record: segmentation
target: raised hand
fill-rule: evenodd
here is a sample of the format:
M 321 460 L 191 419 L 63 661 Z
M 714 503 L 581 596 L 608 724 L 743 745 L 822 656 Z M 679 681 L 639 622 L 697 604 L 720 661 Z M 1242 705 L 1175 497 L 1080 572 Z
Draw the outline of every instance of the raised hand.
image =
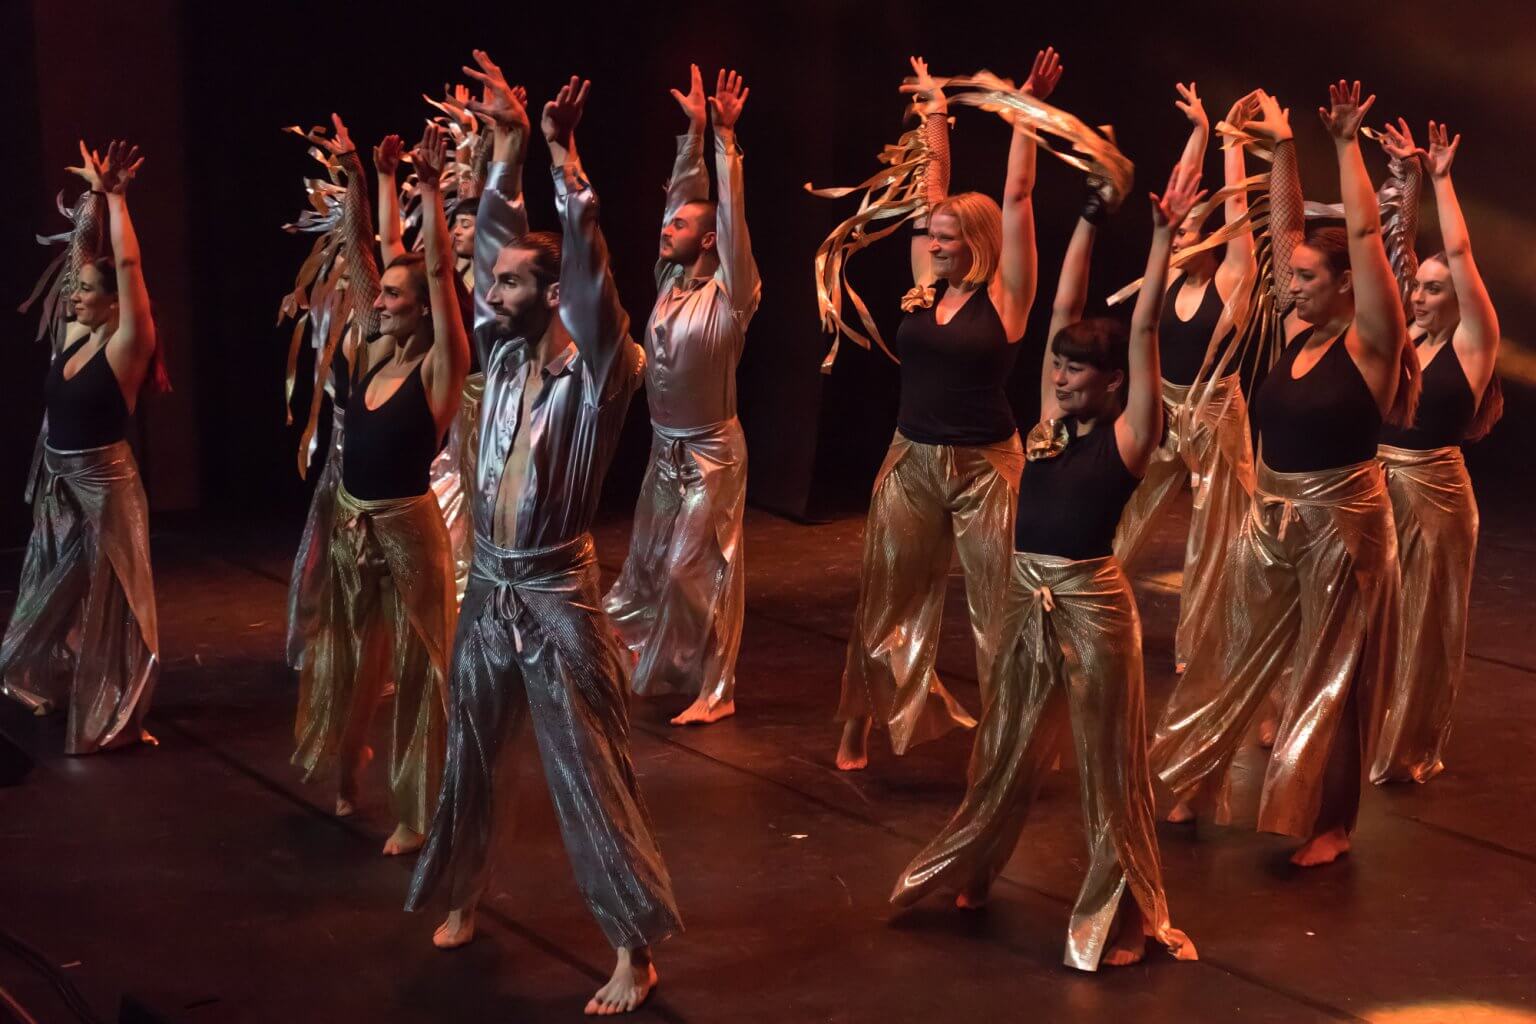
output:
M 1251 120 L 1258 114 L 1260 109 L 1259 92 L 1255 91 L 1248 94 L 1235 101 L 1224 119 L 1229 126 L 1238 130 L 1246 130 Z
M 1251 135 L 1276 143 L 1293 138 L 1289 118 L 1289 108 L 1282 109 L 1275 97 L 1262 90 L 1257 90 L 1253 95 L 1257 105 L 1257 114 L 1246 121 L 1243 127 L 1245 131 Z
M 1037 53 L 1028 79 L 1022 89 L 1043 102 L 1051 95 L 1059 82 L 1064 69 L 1061 65 L 1059 55 L 1053 47 L 1049 46 Z
M 88 148 L 82 139 L 79 144 L 82 163 L 78 166 L 68 166 L 65 170 L 82 178 L 92 191 L 101 192 L 105 191 L 102 184 L 102 160 L 99 154 Z
M 305 134 L 307 140 L 334 156 L 341 156 L 356 151 L 347 128 L 338 114 L 331 114 L 334 132 L 332 137 L 327 138 L 323 133 L 323 129 L 317 128 Z
M 904 83 L 899 87 L 901 92 L 912 97 L 915 111 L 919 117 L 925 117 L 930 114 L 947 114 L 947 99 L 942 90 L 931 76 L 925 60 L 919 56 L 913 56 L 909 58 L 914 74 L 914 81 Z
M 709 98 L 709 102 L 713 112 L 714 122 L 717 129 L 733 129 L 750 92 L 740 75 L 734 69 L 728 72 L 722 68 L 718 74 L 715 95 Z
M 403 143 L 399 135 L 391 134 L 384 137 L 373 150 L 373 158 L 377 174 L 392 176 L 397 172 L 403 154 Z
M 1417 147 L 1406 119 L 1399 117 L 1397 125 L 1387 123 L 1378 139 L 1382 148 L 1389 156 L 1399 160 L 1410 160 L 1424 155 L 1424 151 Z
M 686 95 L 674 88 L 669 91 L 690 121 L 690 130 L 695 134 L 702 134 L 705 126 L 707 110 L 707 103 L 700 70 L 697 64 L 690 64 L 690 89 Z
M 416 168 L 419 186 L 425 190 L 434 191 L 439 188 L 444 169 L 447 163 L 448 141 L 447 132 L 436 123 L 428 121 L 425 126 L 421 140 L 412 152 L 412 161 Z
M 591 81 L 572 76 L 568 84 L 561 87 L 555 99 L 547 102 L 542 111 L 541 126 L 546 142 L 569 149 L 574 132 L 582 116 Z
M 1187 85 L 1176 83 L 1176 88 L 1181 98 L 1176 101 L 1176 106 L 1185 116 L 1194 125 L 1209 129 L 1209 119 L 1202 102 L 1196 91 L 1196 83 L 1191 82 Z
M 1320 107 L 1318 112 L 1324 126 L 1337 142 L 1347 142 L 1354 139 L 1366 114 L 1375 101 L 1374 93 L 1361 102 L 1361 84 L 1358 80 L 1351 84 L 1341 79 L 1337 84 L 1329 84 L 1330 107 Z
M 115 140 L 109 144 L 106 159 L 98 165 L 98 172 L 103 192 L 122 194 L 143 163 L 138 146 Z
M 494 63 L 485 51 L 477 49 L 471 53 L 479 69 L 463 66 L 462 71 L 482 84 L 481 100 L 468 99 L 465 91 L 467 109 L 488 118 L 498 130 L 526 134 L 531 128 L 526 109 L 527 97 L 523 87 L 509 85 L 500 67 Z
M 1206 194 L 1205 190 L 1199 189 L 1200 172 L 1181 163 L 1175 165 L 1163 195 L 1149 194 L 1152 203 L 1153 223 L 1156 228 L 1174 229 L 1181 224 L 1190 211 Z
M 1429 147 L 1425 157 L 1432 176 L 1436 178 L 1443 178 L 1447 177 L 1461 139 L 1459 132 L 1448 142 L 1449 129 L 1443 124 L 1431 120 L 1428 127 Z

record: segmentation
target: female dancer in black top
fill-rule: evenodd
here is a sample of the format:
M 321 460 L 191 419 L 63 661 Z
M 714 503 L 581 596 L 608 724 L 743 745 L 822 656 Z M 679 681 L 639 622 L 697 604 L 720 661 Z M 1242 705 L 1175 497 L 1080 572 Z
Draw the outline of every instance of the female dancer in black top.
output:
M 1293 307 L 1284 324 L 1289 343 L 1254 398 L 1260 453 L 1253 507 L 1222 571 L 1219 623 L 1196 650 L 1158 725 L 1152 751 L 1153 768 L 1181 802 L 1170 817 L 1187 821 L 1195 797 L 1218 797 L 1234 752 L 1265 697 L 1289 671 L 1275 743 L 1264 782 L 1258 828 L 1306 839 L 1292 860 L 1304 866 L 1329 862 L 1348 850 L 1359 799 L 1361 761 L 1374 715 L 1358 701 L 1379 693 L 1395 642 L 1396 544 L 1383 474 L 1375 455 L 1382 422 L 1410 420 L 1418 383 L 1398 290 L 1381 238 L 1379 207 L 1357 141 L 1357 130 L 1374 97 L 1361 102 L 1359 86 L 1330 86 L 1331 107 L 1318 111 L 1337 148 L 1346 227 L 1304 230 L 1303 207 L 1288 119 L 1272 96 L 1259 95 L 1261 115 L 1246 126 L 1250 133 L 1276 143 L 1271 185 L 1271 223 L 1277 291 Z
M 142 270 L 137 238 L 127 208 L 126 189 L 143 163 L 136 147 L 113 141 L 104 159 L 81 143 L 82 167 L 71 168 L 107 206 L 111 250 L 83 261 L 69 299 L 74 321 L 46 376 L 47 424 L 41 481 L 34 494 L 34 528 L 27 546 L 16 605 L 0 648 L 0 679 L 5 693 L 43 714 L 61 704 L 68 707 L 65 753 L 82 754 L 153 740 L 143 727 L 159 668 L 157 620 L 150 564 L 147 504 L 135 459 L 125 439 L 125 428 L 155 357 L 156 333 Z

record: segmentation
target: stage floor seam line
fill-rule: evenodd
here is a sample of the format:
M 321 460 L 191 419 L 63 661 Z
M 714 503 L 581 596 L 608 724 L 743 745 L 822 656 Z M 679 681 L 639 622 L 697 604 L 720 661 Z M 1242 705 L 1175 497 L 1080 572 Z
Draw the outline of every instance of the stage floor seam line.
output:
M 1401 821 L 1411 822 L 1427 829 L 1495 853 L 1499 853 L 1529 863 L 1536 864 L 1536 856 L 1529 853 L 1469 834 L 1453 828 L 1412 815 L 1388 810 L 1389 816 Z
M 295 806 L 322 822 L 339 829 L 350 837 L 374 845 L 382 843 L 386 836 L 373 834 L 352 821 L 329 814 L 277 780 L 222 749 L 174 718 L 159 718 L 163 725 L 206 752 L 238 774 L 285 802 Z M 602 969 L 583 960 L 576 954 L 546 939 L 491 904 L 477 907 L 476 916 L 489 918 L 540 952 L 555 959 L 599 984 L 607 981 L 609 976 Z M 641 1009 L 671 1024 L 689 1024 L 687 1019 L 664 1007 L 647 1005 Z M 403 868 L 415 862 L 393 857 L 395 865 Z

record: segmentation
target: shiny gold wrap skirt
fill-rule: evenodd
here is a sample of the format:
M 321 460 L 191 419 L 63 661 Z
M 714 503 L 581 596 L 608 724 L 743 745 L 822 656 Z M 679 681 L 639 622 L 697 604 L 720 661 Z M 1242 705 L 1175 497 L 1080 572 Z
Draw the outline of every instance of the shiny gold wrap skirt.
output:
M 1025 457 L 1017 434 L 993 446 L 929 445 L 911 441 L 897 431 L 875 482 L 865 530 L 859 594 L 842 682 L 838 721 L 872 717 L 876 725 L 889 729 L 891 747 L 898 755 L 957 726 L 972 727 L 975 721 L 941 683 L 935 670 L 943 608 L 952 554 L 957 550 L 965 578 L 969 617 L 976 649 L 977 676 L 985 703 L 996 643 L 992 624 L 1007 587 L 1017 496 Z
M 1230 820 L 1225 784 L 1229 766 L 1254 716 L 1271 690 L 1276 693 L 1281 714 L 1262 789 L 1258 829 L 1307 838 L 1335 828 L 1352 829 L 1358 808 L 1362 762 L 1373 741 L 1372 728 L 1396 643 L 1398 571 L 1392 512 L 1381 466 L 1373 461 L 1313 472 L 1277 473 L 1260 463 L 1252 509 L 1221 573 L 1218 619 L 1197 647 L 1157 726 L 1151 754 L 1153 769 L 1175 797 L 1215 805 L 1218 821 Z
M 329 540 L 334 529 L 337 491 L 341 485 L 344 438 L 344 409 L 332 408 L 330 443 L 322 469 L 316 480 L 306 520 L 290 575 L 287 608 L 286 658 L 289 666 L 296 670 L 301 668 L 305 651 L 313 641 L 323 586 L 329 572 Z
M 67 704 L 66 754 L 87 754 L 140 741 L 160 666 L 157 617 L 150 558 L 147 503 L 135 459 L 126 441 L 91 449 L 64 452 L 45 446 L 32 491 L 34 523 L 24 557 L 17 599 L 0 650 L 0 679 L 5 693 L 41 714 Z
M 479 449 L 479 415 L 484 392 L 484 374 L 478 372 L 466 376 L 459 409 L 451 424 L 444 447 L 429 466 L 429 482 L 440 508 L 448 534 L 454 562 L 455 601 L 462 601 L 473 556 L 472 500 L 465 482 L 474 481 Z
M 1114 541 L 1114 554 L 1130 572 L 1157 522 L 1186 488 L 1192 492 L 1191 514 L 1185 550 L 1174 662 L 1182 671 L 1192 650 L 1218 611 L 1215 605 L 1218 575 L 1250 506 L 1255 482 L 1248 425 L 1248 409 L 1236 373 L 1214 383 L 1198 405 L 1191 405 L 1191 387 L 1162 382 L 1165 432 L 1143 479 L 1124 510 Z
M 391 680 L 395 683 L 388 771 L 392 811 L 397 821 L 420 833 L 429 825 L 443 765 L 448 657 L 455 619 L 451 556 L 441 513 L 431 492 L 412 498 L 371 501 L 357 499 L 338 484 L 335 519 L 328 546 L 328 572 L 323 584 L 314 635 L 301 668 L 293 763 L 304 770 L 306 781 L 340 771 L 345 779 L 356 764 L 384 688 Z
M 734 701 L 735 665 L 740 646 L 744 607 L 743 527 L 748 455 L 739 422 L 735 419 L 691 429 L 672 429 L 653 424 L 653 443 L 636 507 L 631 544 L 622 570 L 603 603 L 622 641 L 637 659 L 630 688 L 638 695 L 694 692 L 712 708 Z
M 985 894 L 1013 854 L 1039 786 L 1049 772 L 1070 721 L 1088 843 L 1089 867 L 1071 914 L 1064 963 L 1079 970 L 1096 971 L 1112 930 L 1121 898 L 1128 888 L 1140 908 L 1147 929 L 1179 959 L 1195 959 L 1194 945 L 1170 924 L 1162 883 L 1146 744 L 1140 621 L 1129 582 L 1114 556 L 1081 560 L 1016 552 L 998 626 L 997 654 L 970 761 L 967 793 L 955 816 L 906 869 L 890 899 L 907 905 L 938 888 Z
M 446 888 L 451 908 L 473 908 L 499 855 L 509 844 L 516 794 L 518 741 L 531 723 L 549 792 L 578 888 L 611 945 L 628 950 L 656 942 L 683 927 L 631 758 L 626 700 L 627 662 L 602 608 L 598 569 L 591 536 L 584 534 L 563 544 L 534 550 L 504 550 L 480 535 L 454 646 L 447 759 L 440 799 L 410 886 L 406 909 L 418 910 L 439 887 Z
M 1377 451 L 1384 468 L 1397 534 L 1401 584 L 1399 600 L 1400 627 L 1395 666 L 1385 691 L 1378 740 L 1370 772 L 1372 782 L 1407 781 L 1426 782 L 1443 770 L 1442 754 L 1450 732 L 1454 700 L 1464 672 L 1469 599 L 1479 520 L 1478 507 L 1459 447 L 1418 451 L 1383 445 Z

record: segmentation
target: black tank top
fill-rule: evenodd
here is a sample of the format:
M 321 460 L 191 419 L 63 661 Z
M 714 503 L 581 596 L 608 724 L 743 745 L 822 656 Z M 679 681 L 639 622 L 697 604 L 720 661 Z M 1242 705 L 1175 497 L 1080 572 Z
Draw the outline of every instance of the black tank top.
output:
M 1112 421 L 1101 423 L 1085 436 L 1075 436 L 1076 420 L 1068 420 L 1070 442 L 1058 456 L 1026 462 L 1021 482 L 1015 532 L 1015 550 L 1079 560 L 1111 555 L 1114 535 L 1125 505 L 1141 481 L 1126 468 L 1119 452 Z
M 1159 353 L 1161 378 L 1169 383 L 1182 386 L 1193 384 L 1203 364 L 1212 336 L 1223 310 L 1223 304 L 1213 278 L 1207 285 L 1200 304 L 1192 318 L 1186 321 L 1179 318 L 1176 307 L 1176 298 L 1183 285 L 1183 274 L 1168 288 L 1159 327 Z M 1223 348 L 1230 343 L 1234 332 L 1230 329 L 1218 342 L 1215 358 L 1219 359 Z
M 934 306 L 907 314 L 895 335 L 901 375 L 898 429 L 910 440 L 925 444 L 986 445 L 1004 441 L 1017 431 L 1004 387 L 1016 361 L 1018 345 L 1009 344 L 1001 319 L 984 287 L 971 295 L 948 323 L 941 325 L 936 320 L 937 305 L 947 290 L 947 282 L 938 282 Z
M 1476 404 L 1470 383 L 1451 342 L 1446 342 L 1422 371 L 1422 389 L 1414 424 L 1411 428 L 1382 427 L 1381 443 L 1412 450 L 1427 450 L 1460 445 L 1476 413 Z
M 48 445 L 59 451 L 71 451 L 105 446 L 123 440 L 128 411 L 121 388 L 108 360 L 105 347 L 100 348 L 70 379 L 65 380 L 64 371 L 70 359 L 92 339 L 86 336 L 56 357 L 51 364 L 45 382 L 45 395 L 48 423 Z
M 1277 472 L 1311 472 L 1341 467 L 1374 459 L 1381 432 L 1382 418 L 1376 402 L 1347 349 L 1342 335 L 1334 341 L 1315 366 L 1299 380 L 1292 378 L 1292 366 L 1315 329 L 1308 327 L 1289 344 L 1258 390 L 1253 405 L 1263 463 Z
M 410 371 L 394 394 L 378 409 L 368 409 L 366 399 L 368 384 L 387 363 L 380 362 L 358 383 L 357 402 L 348 410 L 343 455 L 343 482 L 346 490 L 359 499 L 376 500 L 420 496 L 428 490 L 430 465 L 442 444 L 426 395 L 419 364 Z

